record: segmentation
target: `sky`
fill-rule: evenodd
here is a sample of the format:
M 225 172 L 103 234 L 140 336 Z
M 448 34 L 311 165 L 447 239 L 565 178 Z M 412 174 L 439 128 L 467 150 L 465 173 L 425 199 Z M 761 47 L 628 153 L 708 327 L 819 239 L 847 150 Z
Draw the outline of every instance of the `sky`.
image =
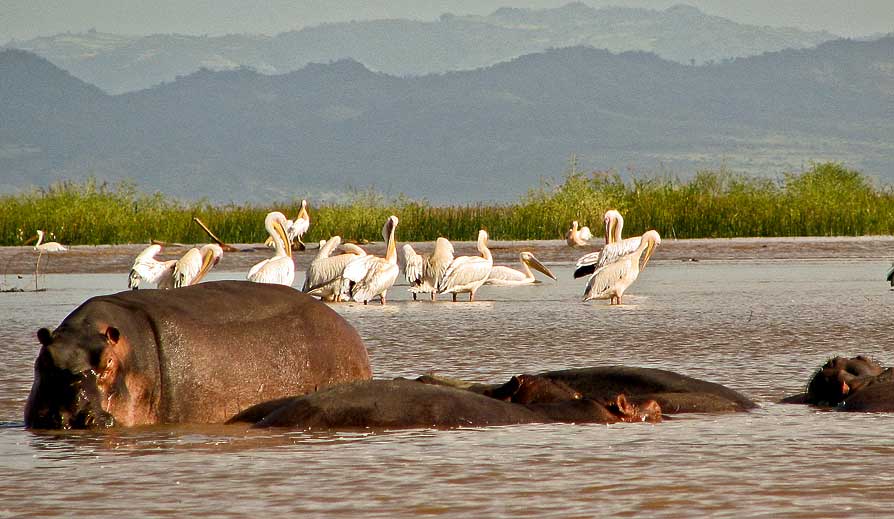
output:
M 406 18 L 432 20 L 446 12 L 457 14 L 487 14 L 502 6 L 537 8 L 558 7 L 572 0 L 220 0 L 0 0 L 0 42 L 66 32 L 83 32 L 92 28 L 102 32 L 136 35 L 159 33 L 207 34 L 246 33 L 272 34 L 327 22 L 389 18 Z M 894 32 L 894 0 L 584 0 L 593 7 L 618 6 L 664 9 L 675 4 L 690 4 L 705 12 L 748 24 L 795 27 L 811 30 L 825 30 L 841 36 L 854 37 Z

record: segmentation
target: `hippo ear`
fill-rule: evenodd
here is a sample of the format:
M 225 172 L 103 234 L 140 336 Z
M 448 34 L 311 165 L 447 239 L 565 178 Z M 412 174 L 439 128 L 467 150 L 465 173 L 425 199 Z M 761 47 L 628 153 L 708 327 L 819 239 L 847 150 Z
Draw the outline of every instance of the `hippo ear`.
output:
M 119 341 L 120 337 L 120 332 L 117 328 L 109 326 L 106 330 L 105 335 L 110 344 L 114 345 Z
M 44 346 L 49 346 L 52 342 L 52 336 L 50 331 L 46 328 L 40 328 L 37 333 L 37 337 L 40 343 Z

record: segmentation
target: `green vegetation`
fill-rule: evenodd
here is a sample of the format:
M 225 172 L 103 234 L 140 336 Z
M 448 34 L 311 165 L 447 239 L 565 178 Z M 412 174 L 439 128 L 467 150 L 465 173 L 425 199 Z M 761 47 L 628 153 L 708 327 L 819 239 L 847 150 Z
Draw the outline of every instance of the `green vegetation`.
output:
M 600 233 L 603 212 L 616 207 L 625 217 L 625 234 L 634 235 L 652 227 L 666 237 L 687 238 L 759 236 L 849 236 L 894 234 L 894 191 L 889 187 L 876 187 L 862 174 L 835 163 L 821 163 L 804 172 L 786 174 L 778 181 L 719 171 L 700 172 L 688 181 L 672 178 L 637 178 L 625 183 L 617 174 L 595 173 L 587 175 L 571 172 L 560 185 L 541 185 L 518 202 L 510 204 L 437 207 L 400 197 L 391 201 L 374 192 L 355 193 L 348 202 L 310 206 L 311 227 L 304 241 L 324 239 L 336 234 L 350 240 L 380 240 L 381 226 L 390 213 L 400 216 L 398 235 L 401 241 L 429 241 L 441 235 L 455 240 L 473 240 L 479 228 L 487 228 L 494 240 L 560 239 L 574 219 Z M 205 201 L 182 202 L 160 194 L 140 194 L 133 184 L 108 185 L 89 180 L 82 184 L 64 182 L 26 194 L 0 197 L 0 245 L 20 245 L 40 228 L 52 233 L 51 238 L 70 244 L 147 243 L 150 239 L 184 243 L 204 243 L 209 239 L 191 219 L 197 215 L 223 240 L 230 243 L 255 243 L 264 241 L 263 215 L 272 210 L 281 210 L 290 218 L 298 214 L 300 199 L 267 207 L 231 204 L 216 207 Z

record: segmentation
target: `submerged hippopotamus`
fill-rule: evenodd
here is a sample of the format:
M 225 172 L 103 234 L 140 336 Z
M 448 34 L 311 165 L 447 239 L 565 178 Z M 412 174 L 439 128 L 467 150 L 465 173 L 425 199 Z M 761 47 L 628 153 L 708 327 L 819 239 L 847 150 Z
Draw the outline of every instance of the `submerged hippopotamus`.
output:
M 546 389 L 542 402 L 533 398 L 531 393 L 538 393 L 552 383 L 544 379 L 529 378 L 508 382 L 526 395 L 527 403 L 514 402 L 511 398 L 495 397 L 466 389 L 405 379 L 365 381 L 341 384 L 311 394 L 262 403 L 246 410 L 230 419 L 227 423 L 250 423 L 257 427 L 297 427 L 303 429 L 408 428 L 425 427 L 449 428 L 556 422 L 601 423 L 661 421 L 660 408 L 653 402 L 641 407 L 632 405 L 621 394 L 606 403 L 584 398 L 574 392 L 559 396 L 562 390 Z M 531 391 L 525 390 L 526 385 L 541 386 Z
M 248 406 L 271 399 L 310 392 L 331 384 L 371 378 L 368 353 L 355 329 L 335 311 L 311 297 L 289 287 L 240 281 L 219 281 L 165 291 L 129 291 L 89 299 L 72 312 L 55 330 L 41 329 L 37 333 L 41 346 L 35 365 L 34 382 L 24 411 L 26 428 L 56 428 L 173 423 L 219 423 Z
M 850 358 L 840 357 L 832 358 L 816 371 L 808 383 L 806 392 L 783 399 L 781 403 L 809 404 L 821 407 L 833 407 L 845 411 L 876 412 L 894 412 L 894 369 L 883 367 L 877 362 L 864 356 Z

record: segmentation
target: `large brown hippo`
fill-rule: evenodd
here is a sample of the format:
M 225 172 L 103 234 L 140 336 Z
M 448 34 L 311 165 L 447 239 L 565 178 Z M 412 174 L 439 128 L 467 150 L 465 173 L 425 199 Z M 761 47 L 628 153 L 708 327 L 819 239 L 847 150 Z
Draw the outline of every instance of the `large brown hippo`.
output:
M 846 358 L 841 356 L 832 358 L 816 371 L 808 383 L 806 392 L 783 399 L 781 403 L 808 404 L 823 407 L 832 407 L 845 411 L 878 412 L 894 412 L 894 369 L 882 367 L 879 363 L 865 356 Z
M 217 423 L 254 404 L 288 395 L 304 394 L 335 383 L 371 378 L 368 354 L 357 332 L 345 319 L 324 304 L 290 287 L 239 281 L 219 281 L 171 290 L 128 291 L 89 299 L 72 312 L 53 332 L 43 328 L 37 332 L 41 346 L 35 365 L 34 381 L 25 409 L 26 428 L 56 428 L 173 423 Z
M 654 402 L 638 407 L 627 402 L 623 395 L 617 395 L 608 402 L 582 399 L 575 393 L 567 394 L 568 398 L 556 398 L 560 392 L 549 390 L 541 394 L 548 395 L 543 401 L 515 402 L 456 387 L 423 383 L 417 380 L 398 379 L 364 381 L 341 384 L 310 394 L 263 403 L 248 409 L 230 419 L 227 423 L 250 423 L 257 427 L 295 427 L 303 429 L 409 428 L 426 427 L 440 428 L 558 422 L 599 423 L 661 421 L 660 410 Z M 541 392 L 541 388 L 527 392 L 525 385 L 549 385 L 549 381 L 530 378 L 521 381 L 521 392 L 531 395 Z

